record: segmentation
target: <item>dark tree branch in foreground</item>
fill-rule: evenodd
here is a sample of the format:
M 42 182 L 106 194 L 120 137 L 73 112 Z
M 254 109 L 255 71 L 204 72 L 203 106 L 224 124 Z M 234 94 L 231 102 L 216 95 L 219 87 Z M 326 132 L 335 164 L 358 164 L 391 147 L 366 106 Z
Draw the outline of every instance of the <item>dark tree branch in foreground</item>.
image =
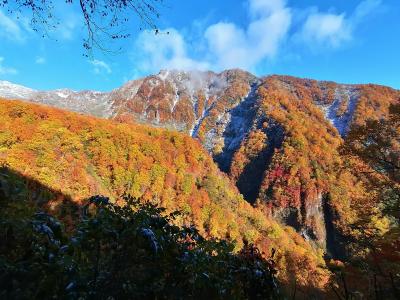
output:
M 59 26 L 60 22 L 55 15 L 55 9 L 67 5 L 76 5 L 80 12 L 83 18 L 84 27 L 86 28 L 87 34 L 83 42 L 83 46 L 89 54 L 95 48 L 105 51 L 109 51 L 104 45 L 113 40 L 124 39 L 130 37 L 130 33 L 125 26 L 131 19 L 137 18 L 140 22 L 140 29 L 144 28 L 154 30 L 155 34 L 160 33 L 155 22 L 160 16 L 159 9 L 165 0 L 64 0 L 64 2 L 59 0 L 0 0 L 0 8 L 5 8 L 9 14 L 18 14 L 18 16 L 29 15 L 30 23 L 33 30 L 40 33 L 44 36 L 49 36 L 49 30 L 53 30 Z

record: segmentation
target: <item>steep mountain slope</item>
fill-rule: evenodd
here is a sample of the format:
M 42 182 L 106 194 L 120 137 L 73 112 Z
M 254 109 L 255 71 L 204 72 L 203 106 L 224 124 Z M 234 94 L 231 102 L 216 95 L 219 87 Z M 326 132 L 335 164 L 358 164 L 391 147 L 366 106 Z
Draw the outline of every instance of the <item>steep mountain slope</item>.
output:
M 291 228 L 281 226 L 245 201 L 234 186 L 223 173 L 219 171 L 209 155 L 203 150 L 200 144 L 188 136 L 176 132 L 129 124 L 122 124 L 107 120 L 98 119 L 56 109 L 17 101 L 0 100 L 0 166 L 39 183 L 48 188 L 48 191 L 37 190 L 28 182 L 22 183 L 28 191 L 27 196 L 49 210 L 63 216 L 70 223 L 74 222 L 63 203 L 63 194 L 79 205 L 87 197 L 94 194 L 103 194 L 115 199 L 124 194 L 139 197 L 145 201 L 154 201 L 172 211 L 178 209 L 187 213 L 186 217 L 177 220 L 178 224 L 194 222 L 204 236 L 218 238 L 230 238 L 240 248 L 244 239 L 255 243 L 268 255 L 274 247 L 277 251 L 277 260 L 282 281 L 288 284 L 293 282 L 311 292 L 313 288 L 322 289 L 330 278 L 320 254 L 315 251 L 297 234 Z M 14 181 L 19 176 L 8 176 L 7 181 Z M 60 191 L 55 193 L 49 191 Z
M 368 191 L 342 159 L 338 149 L 345 142 L 339 134 L 345 135 L 352 126 L 363 124 L 368 118 L 385 118 L 388 114 L 390 105 L 400 101 L 399 91 L 384 87 L 368 85 L 340 85 L 329 82 L 320 82 L 284 76 L 272 76 L 264 79 L 257 91 L 257 97 L 259 102 L 257 116 L 254 120 L 252 129 L 234 155 L 229 173 L 236 182 L 239 189 L 249 201 L 254 201 L 269 214 L 294 227 L 307 239 L 315 241 L 324 248 L 328 246 L 330 253 L 337 257 L 344 254 L 338 248 L 340 237 L 336 231 L 345 227 L 357 218 L 357 212 L 351 208 L 353 204 L 368 199 Z M 325 234 L 330 231 L 329 240 Z
M 352 203 L 368 197 L 368 192 L 358 181 L 356 174 L 344 167 L 338 150 L 351 126 L 363 124 L 369 118 L 387 118 L 389 105 L 399 102 L 400 96 L 399 91 L 377 85 L 347 85 L 283 76 L 272 76 L 259 79 L 239 70 L 231 70 L 219 74 L 207 73 L 163 72 L 156 76 L 151 76 L 141 81 L 137 91 L 132 98 L 126 100 L 114 117 L 122 121 L 129 120 L 129 116 L 137 120 L 159 126 L 171 127 L 184 131 L 197 138 L 212 155 L 222 170 L 228 173 L 235 182 L 247 201 L 257 204 L 268 214 L 297 229 L 305 237 L 323 248 L 329 247 L 330 253 L 340 257 L 343 251 L 337 248 L 340 233 L 329 242 L 326 236 L 327 230 L 335 233 L 340 226 L 333 223 L 350 224 L 349 216 L 357 213 L 348 206 Z M 217 78 L 221 89 L 209 89 Z
M 138 122 L 160 127 L 176 129 L 198 139 L 211 154 L 222 170 L 229 174 L 247 201 L 257 204 L 266 213 L 295 228 L 306 238 L 325 248 L 327 242 L 326 231 L 337 231 L 335 223 L 347 224 L 352 221 L 348 218 L 356 213 L 350 209 L 351 204 L 367 197 L 368 192 L 358 181 L 356 174 L 352 174 L 351 170 L 343 167 L 343 162 L 338 150 L 352 126 L 363 124 L 369 118 L 387 118 L 389 105 L 400 102 L 400 92 L 390 88 L 376 85 L 347 85 L 283 76 L 273 76 L 259 78 L 240 70 L 229 70 L 221 73 L 205 72 L 162 71 L 158 74 L 130 82 L 110 93 L 78 92 L 64 91 L 65 98 L 59 96 L 60 91 L 46 92 L 33 92 L 28 89 L 3 84 L 0 95 L 14 95 L 26 100 L 40 102 L 89 114 L 97 115 L 124 123 Z M 341 235 L 337 235 L 330 244 L 338 244 Z M 330 249 L 330 253 L 342 251 Z
M 217 74 L 210 72 L 201 72 L 163 71 L 155 76 L 150 76 L 138 81 L 132 82 L 112 93 L 114 113 L 113 118 L 132 116 L 138 121 L 165 127 L 171 127 L 188 133 L 192 136 L 200 137 L 208 150 L 212 150 L 218 143 L 221 135 L 224 130 L 229 118 L 228 111 L 250 96 L 251 86 L 256 84 L 258 80 L 255 76 L 240 70 L 230 70 Z M 126 89 L 137 91 L 126 98 Z

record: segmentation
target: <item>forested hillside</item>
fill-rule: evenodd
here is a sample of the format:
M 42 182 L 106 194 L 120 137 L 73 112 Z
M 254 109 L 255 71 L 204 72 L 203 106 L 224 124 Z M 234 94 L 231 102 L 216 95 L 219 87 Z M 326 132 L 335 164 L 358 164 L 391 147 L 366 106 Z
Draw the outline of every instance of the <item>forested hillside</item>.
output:
M 18 101 L 1 100 L 0 114 L 0 163 L 9 170 L 37 181 L 60 194 L 29 192 L 31 197 L 63 218 L 67 227 L 73 229 L 75 218 L 62 202 L 64 196 L 81 206 L 89 196 L 102 194 L 116 203 L 125 195 L 166 207 L 169 212 L 178 210 L 185 213 L 173 222 L 179 225 L 195 224 L 202 236 L 231 240 L 238 252 L 245 243 L 254 243 L 268 256 L 275 248 L 279 272 L 278 277 L 288 290 L 309 295 L 323 291 L 348 297 L 348 292 L 357 293 L 368 287 L 368 295 L 392 296 L 398 292 L 399 248 L 399 121 L 400 91 L 377 85 L 348 85 L 284 76 L 271 76 L 259 78 L 240 70 L 229 70 L 221 73 L 168 71 L 131 82 L 108 94 L 89 96 L 108 119 L 100 119 Z M 51 104 L 93 114 L 79 106 L 81 94 L 73 94 L 62 104 L 53 99 L 50 92 L 43 96 L 54 100 Z M 36 97 L 33 101 L 49 103 Z
M 328 283 L 329 273 L 322 258 L 322 252 L 315 250 L 291 228 L 282 226 L 246 202 L 226 176 L 220 171 L 199 143 L 187 136 L 176 132 L 136 125 L 122 124 L 80 115 L 52 108 L 16 101 L 0 100 L 0 165 L 6 170 L 19 176 L 5 174 L 4 181 L 18 186 L 17 190 L 47 211 L 61 218 L 67 228 L 74 228 L 76 220 L 76 211 L 68 203 L 83 205 L 85 199 L 92 195 L 101 194 L 108 196 L 117 204 L 120 197 L 126 195 L 166 207 L 168 212 L 179 210 L 185 214 L 174 221 L 179 225 L 194 223 L 202 236 L 227 239 L 234 243 L 236 251 L 241 249 L 244 241 L 257 245 L 267 258 L 272 253 L 272 248 L 276 249 L 275 257 L 279 271 L 278 276 L 282 283 L 288 286 L 295 284 L 307 294 L 322 288 Z M 49 190 L 36 189 L 30 180 L 38 182 Z M 72 201 L 65 202 L 65 196 Z M 16 189 L 8 189 L 10 194 Z
M 390 105 L 399 103 L 400 96 L 398 91 L 389 88 L 369 85 L 342 86 L 331 82 L 321 82 L 281 76 L 266 77 L 257 91 L 258 109 L 252 128 L 234 155 L 229 172 L 246 199 L 256 203 L 268 213 L 295 227 L 311 240 L 315 240 L 321 247 L 326 248 L 326 230 L 330 222 L 345 224 L 351 223 L 357 213 L 351 207 L 355 202 L 368 201 L 370 191 L 360 181 L 358 175 L 345 163 L 339 149 L 348 142 L 344 135 L 356 126 L 364 124 L 367 119 L 388 118 Z M 332 214 L 336 216 L 336 220 L 329 219 Z M 330 249 L 332 253 L 338 249 Z
M 294 227 L 310 242 L 325 250 L 328 257 L 332 258 L 333 268 L 337 267 L 335 260 L 346 262 L 346 267 L 339 272 L 342 287 L 359 292 L 368 286 L 370 296 L 374 292 L 381 297 L 393 297 L 399 291 L 395 287 L 400 280 L 396 275 L 400 267 L 399 222 L 398 208 L 399 204 L 399 149 L 400 135 L 398 119 L 399 115 L 400 96 L 398 91 L 385 87 L 370 85 L 340 86 L 334 83 L 277 76 L 266 78 L 257 91 L 259 102 L 257 121 L 234 155 L 229 173 L 244 196 L 266 214 Z

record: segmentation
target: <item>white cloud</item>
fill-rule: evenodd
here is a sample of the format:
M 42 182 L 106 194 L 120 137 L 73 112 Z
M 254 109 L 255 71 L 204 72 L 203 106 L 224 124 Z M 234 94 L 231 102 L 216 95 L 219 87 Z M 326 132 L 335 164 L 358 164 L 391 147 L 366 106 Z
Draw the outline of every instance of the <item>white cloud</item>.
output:
M 249 4 L 249 9 L 250 13 L 253 18 L 262 17 L 266 16 L 267 15 L 272 14 L 277 11 L 279 11 L 285 8 L 286 4 L 286 0 L 250 0 L 248 4 Z
M 35 63 L 38 64 L 45 64 L 46 63 L 46 59 L 43 57 L 38 57 L 35 59 Z
M 82 19 L 79 13 L 75 11 L 73 7 L 69 5 L 65 5 L 62 10 L 57 5 L 54 12 L 53 18 L 45 21 L 49 23 L 41 23 L 40 21 L 33 25 L 29 13 L 25 15 L 25 14 L 17 12 L 8 15 L 0 10 L 0 38 L 5 38 L 8 40 L 15 42 L 23 42 L 28 38 L 36 37 L 41 38 L 47 35 L 52 39 L 61 40 L 73 40 L 77 34 L 83 32 L 77 26 L 82 23 Z M 33 26 L 37 28 L 38 32 L 33 29 Z
M 328 13 L 323 13 L 315 12 L 317 13 L 310 14 L 302 28 L 301 35 L 304 42 L 309 43 L 311 47 L 316 44 L 321 45 L 326 45 L 334 47 L 338 47 L 344 42 L 350 40 L 352 37 L 351 27 L 346 19 L 344 14 L 337 15 Z
M 185 29 L 181 31 L 171 28 L 164 30 L 170 34 L 161 33 L 157 35 L 150 31 L 142 32 L 137 39 L 135 45 L 135 51 L 132 55 L 136 70 L 136 75 L 143 75 L 143 72 L 152 73 L 157 72 L 161 69 L 203 69 L 219 70 L 231 68 L 242 68 L 253 72 L 264 63 L 275 58 L 281 51 L 286 40 L 286 50 L 294 49 L 298 46 L 316 49 L 333 49 L 338 48 L 353 40 L 357 27 L 373 12 L 377 11 L 381 4 L 381 0 L 363 0 L 351 13 L 341 12 L 337 13 L 332 9 L 324 13 L 314 7 L 298 10 L 288 6 L 286 0 L 248 0 L 247 4 L 248 13 L 247 24 L 241 26 L 232 22 L 224 21 L 217 22 L 208 26 L 197 26 L 196 20 L 193 25 L 194 29 Z M 286 52 L 286 56 L 292 54 Z
M 357 23 L 361 21 L 366 17 L 374 12 L 378 11 L 383 1 L 379 0 L 363 0 L 356 8 L 353 17 L 353 23 Z
M 210 54 L 221 68 L 225 68 L 233 63 L 238 64 L 242 64 L 250 58 L 247 56 L 246 43 L 247 37 L 245 31 L 234 24 L 221 22 L 208 27 L 205 33 L 205 37 L 208 43 Z
M 71 13 L 65 14 L 65 13 L 61 15 L 62 17 L 59 23 L 61 23 L 55 28 L 54 33 L 55 33 L 57 38 L 59 39 L 66 40 L 71 40 L 74 38 L 74 34 L 76 33 L 78 25 L 81 21 L 78 14 L 74 12 L 69 12 Z
M 23 32 L 19 25 L 12 19 L 4 14 L 0 9 L 0 37 L 13 41 L 17 42 L 21 42 L 24 41 L 25 37 Z
M 192 38 L 188 39 L 174 28 L 166 29 L 169 33 L 156 35 L 150 31 L 142 32 L 136 42 L 135 49 L 140 49 L 140 53 L 132 53 L 138 70 L 152 72 L 162 69 L 210 69 L 218 70 L 239 67 L 247 69 L 252 69 L 265 59 L 274 57 L 287 34 L 291 23 L 291 11 L 286 6 L 286 0 L 250 0 L 248 8 L 248 26 L 242 27 L 230 22 L 218 22 L 207 27 L 197 40 L 192 43 L 186 42 Z M 198 49 L 203 49 L 201 54 L 196 53 Z
M 7 67 L 3 65 L 4 59 L 4 57 L 0 57 L 0 75 L 14 75 L 18 73 L 19 72 L 15 69 L 10 67 Z
M 206 62 L 199 61 L 189 58 L 187 44 L 183 36 L 176 30 L 172 28 L 166 30 L 162 33 L 157 35 L 151 31 L 146 31 L 142 32 L 136 42 L 135 48 L 141 50 L 140 54 L 134 53 L 132 58 L 137 61 L 139 69 L 149 71 L 154 71 L 162 69 L 181 69 L 185 70 L 198 69 L 202 70 L 209 68 L 209 64 Z
M 103 61 L 95 59 L 88 62 L 93 66 L 93 72 L 96 74 L 101 74 L 103 71 L 107 73 L 108 74 L 112 73 L 112 71 L 109 65 Z
M 374 11 L 377 10 L 381 3 L 381 0 L 364 0 L 357 6 L 352 14 L 347 16 L 345 13 L 326 13 L 320 12 L 315 7 L 308 15 L 302 27 L 301 31 L 297 34 L 297 38 L 308 44 L 312 48 L 323 46 L 324 47 L 331 47 L 336 48 L 341 46 L 346 42 L 352 40 L 354 37 L 354 32 L 358 25 L 370 14 Z
M 241 28 L 234 24 L 221 22 L 210 26 L 205 32 L 205 36 L 208 42 L 210 54 L 214 57 L 214 63 L 223 69 L 228 68 L 239 67 L 247 69 L 251 69 L 264 60 L 275 56 L 282 42 L 286 38 L 291 22 L 291 12 L 289 8 L 285 7 L 285 2 L 276 0 L 271 1 L 265 0 L 252 0 L 250 3 L 250 21 L 247 28 Z

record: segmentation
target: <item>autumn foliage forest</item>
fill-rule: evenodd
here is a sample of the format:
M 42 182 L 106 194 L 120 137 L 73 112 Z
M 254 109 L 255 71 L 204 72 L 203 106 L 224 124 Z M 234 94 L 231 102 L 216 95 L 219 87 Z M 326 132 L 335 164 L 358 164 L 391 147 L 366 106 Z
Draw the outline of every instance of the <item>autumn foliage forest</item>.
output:
M 239 189 L 249 182 L 259 182 L 259 189 L 255 199 L 255 206 L 267 215 L 271 215 L 296 228 L 310 241 L 325 249 L 328 266 L 335 275 L 337 286 L 330 285 L 337 298 L 368 297 L 380 299 L 399 297 L 398 274 L 400 265 L 399 220 L 399 149 L 400 135 L 399 118 L 400 96 L 398 91 L 384 87 L 372 85 L 353 85 L 357 100 L 347 134 L 343 139 L 323 115 L 320 107 L 328 106 L 342 97 L 339 107 L 335 112 L 335 118 L 349 113 L 351 96 L 337 94 L 341 87 L 335 83 L 300 79 L 287 76 L 273 76 L 267 78 L 258 90 L 261 110 L 270 119 L 250 133 L 234 156 L 229 175 L 238 183 Z M 284 136 L 277 145 L 276 132 Z M 263 168 L 264 172 L 256 172 L 257 168 Z
M 107 196 L 118 205 L 120 198 L 126 195 L 165 207 L 169 213 L 178 210 L 184 213 L 173 222 L 177 225 L 196 225 L 201 235 L 212 238 L 227 239 L 233 242 L 235 251 L 239 251 L 243 246 L 243 241 L 255 244 L 268 257 L 274 249 L 280 249 L 276 254 L 276 264 L 280 271 L 278 277 L 284 282 L 298 282 L 299 286 L 312 289 L 322 288 L 329 278 L 329 272 L 325 269 L 322 255 L 305 242 L 292 228 L 283 226 L 269 218 L 246 202 L 226 176 L 221 173 L 199 143 L 180 133 L 142 126 L 122 124 L 80 115 L 51 108 L 15 101 L 1 100 L 1 145 L 0 156 L 2 166 L 27 178 L 33 178 L 57 193 L 31 190 L 29 182 L 19 182 L 21 178 L 5 174 L 4 180 L 23 187 L 17 189 L 32 201 L 31 205 L 38 207 L 61 219 L 66 229 L 74 228 L 77 212 L 66 204 L 65 197 L 80 205 L 91 195 L 100 194 Z M 15 214 L 29 214 L 34 208 L 28 207 L 26 212 L 18 209 Z
M 241 142 L 226 173 L 222 172 L 209 153 L 203 148 L 204 136 L 218 116 L 213 114 L 200 126 L 198 140 L 176 131 L 135 124 L 125 111 L 114 120 L 95 118 L 44 106 L 8 99 L 0 99 L 0 179 L 2 223 L 1 240 L 19 242 L 15 231 L 23 222 L 26 230 L 37 210 L 60 221 L 63 241 L 73 238 L 82 226 L 87 229 L 88 239 L 94 232 L 86 228 L 85 210 L 91 202 L 94 211 L 105 209 L 105 215 L 99 214 L 101 225 L 113 226 L 127 219 L 127 210 L 147 212 L 152 209 L 171 226 L 182 229 L 196 227 L 196 236 L 188 234 L 179 239 L 171 233 L 171 227 L 162 227 L 170 242 L 180 245 L 176 255 L 195 249 L 215 249 L 201 254 L 202 262 L 194 260 L 187 265 L 208 272 L 192 279 L 199 291 L 212 282 L 220 285 L 211 291 L 223 290 L 238 298 L 268 297 L 272 298 L 395 299 L 399 297 L 400 251 L 399 213 L 400 193 L 400 93 L 389 88 L 371 85 L 355 85 L 351 87 L 358 99 L 344 136 L 325 118 L 323 109 L 342 97 L 335 112 L 337 118 L 350 115 L 352 97 L 337 94 L 342 87 L 333 82 L 320 82 L 284 76 L 273 76 L 262 79 L 255 91 L 257 98 L 253 125 Z M 235 267 L 245 263 L 250 273 L 246 280 L 232 271 L 231 282 L 243 282 L 243 291 L 258 290 L 255 294 L 242 294 L 232 286 L 224 284 L 213 257 L 230 260 Z M 1 268 L 11 271 L 22 258 L 20 243 L 11 254 L 4 255 L 9 248 L 1 248 Z M 246 85 L 238 85 L 220 104 L 248 92 Z M 84 277 L 91 271 L 80 269 L 81 258 L 63 256 L 57 251 L 57 258 L 72 259 Z M 157 279 L 165 289 L 171 261 L 166 261 L 163 275 Z M 257 264 L 268 280 L 256 279 Z M 71 292 L 85 296 L 86 290 L 71 287 Z M 107 254 L 108 240 L 97 251 Z M 192 246 L 179 244 L 189 239 L 197 239 Z M 75 254 L 86 255 L 89 248 L 79 248 Z M 127 207 L 127 198 L 136 203 L 135 207 Z M 94 199 L 108 199 L 106 203 L 92 203 Z M 127 295 L 136 295 L 139 290 L 133 287 Z M 257 287 L 249 287 L 247 280 L 254 281 Z M 211 153 L 215 158 L 222 149 Z M 103 270 L 113 267 L 106 262 Z M 89 198 L 94 195 L 103 195 L 103 198 Z M 218 298 L 229 294 L 213 294 Z M 161 240 L 160 234 L 152 241 Z
M 168 70 L 129 82 L 109 92 L 60 90 L 39 91 L 1 80 L 0 115 L 0 299 L 335 299 L 339 300 L 400 299 L 400 90 L 373 84 L 346 84 L 276 75 L 259 77 L 239 69 L 216 72 Z M 140 37 L 134 45 L 147 51 L 130 50 L 135 72 L 153 64 L 143 63 L 147 55 L 155 55 L 156 67 L 164 60 L 216 69 L 222 66 L 241 65 L 256 69 L 274 57 L 281 43 L 287 48 L 302 49 L 313 50 L 313 43 L 323 46 L 326 38 L 333 48 L 350 41 L 357 46 L 369 45 L 356 53 L 355 65 L 341 50 L 341 64 L 328 70 L 333 73 L 361 66 L 381 52 L 379 68 L 387 77 L 396 66 L 390 54 L 396 47 L 384 33 L 379 23 L 395 25 L 382 1 L 359 1 L 353 10 L 335 15 L 335 7 L 326 12 L 320 7 L 293 6 L 285 1 L 248 1 L 240 8 L 249 16 L 240 18 L 234 5 L 230 9 L 241 24 L 232 23 L 226 7 L 221 9 L 224 20 L 212 25 L 207 23 L 218 17 L 218 8 L 212 8 L 212 19 L 199 22 L 192 9 L 176 19 L 180 23 L 166 22 L 172 30 L 163 32 L 157 25 L 162 8 L 169 6 L 162 0 L 88 0 L 72 1 L 0 0 L 1 41 L 7 61 L 0 55 L 0 76 L 14 76 L 21 72 L 8 66 L 8 58 L 24 71 L 35 70 L 35 76 L 45 81 L 44 71 L 22 66 L 21 58 L 34 55 L 30 48 L 42 44 L 37 53 L 55 52 L 35 59 L 38 66 L 63 57 L 30 35 L 35 32 L 44 38 L 53 32 L 57 40 L 65 40 L 65 63 L 52 67 L 60 80 L 83 69 L 68 66 L 75 39 L 79 36 L 84 51 L 82 65 L 90 63 L 94 73 L 108 79 L 112 72 L 107 62 L 94 59 L 93 50 L 107 55 L 121 52 L 119 41 L 129 38 L 135 21 L 139 21 Z M 171 44 L 150 46 L 145 34 L 150 32 L 159 37 L 175 34 Z M 293 68 L 298 56 L 286 52 L 283 62 Z M 321 60 L 314 54 L 311 66 L 324 65 L 330 55 Z M 359 43 L 354 35 L 365 31 L 369 36 Z M 380 39 L 367 26 L 370 15 Z M 125 57 L 114 65 L 127 67 Z M 278 23 L 279 30 L 263 35 Z M 310 63 L 305 56 L 300 69 Z M 370 74 L 359 79 L 380 78 Z M 59 12 L 65 12 L 65 18 L 57 19 Z

